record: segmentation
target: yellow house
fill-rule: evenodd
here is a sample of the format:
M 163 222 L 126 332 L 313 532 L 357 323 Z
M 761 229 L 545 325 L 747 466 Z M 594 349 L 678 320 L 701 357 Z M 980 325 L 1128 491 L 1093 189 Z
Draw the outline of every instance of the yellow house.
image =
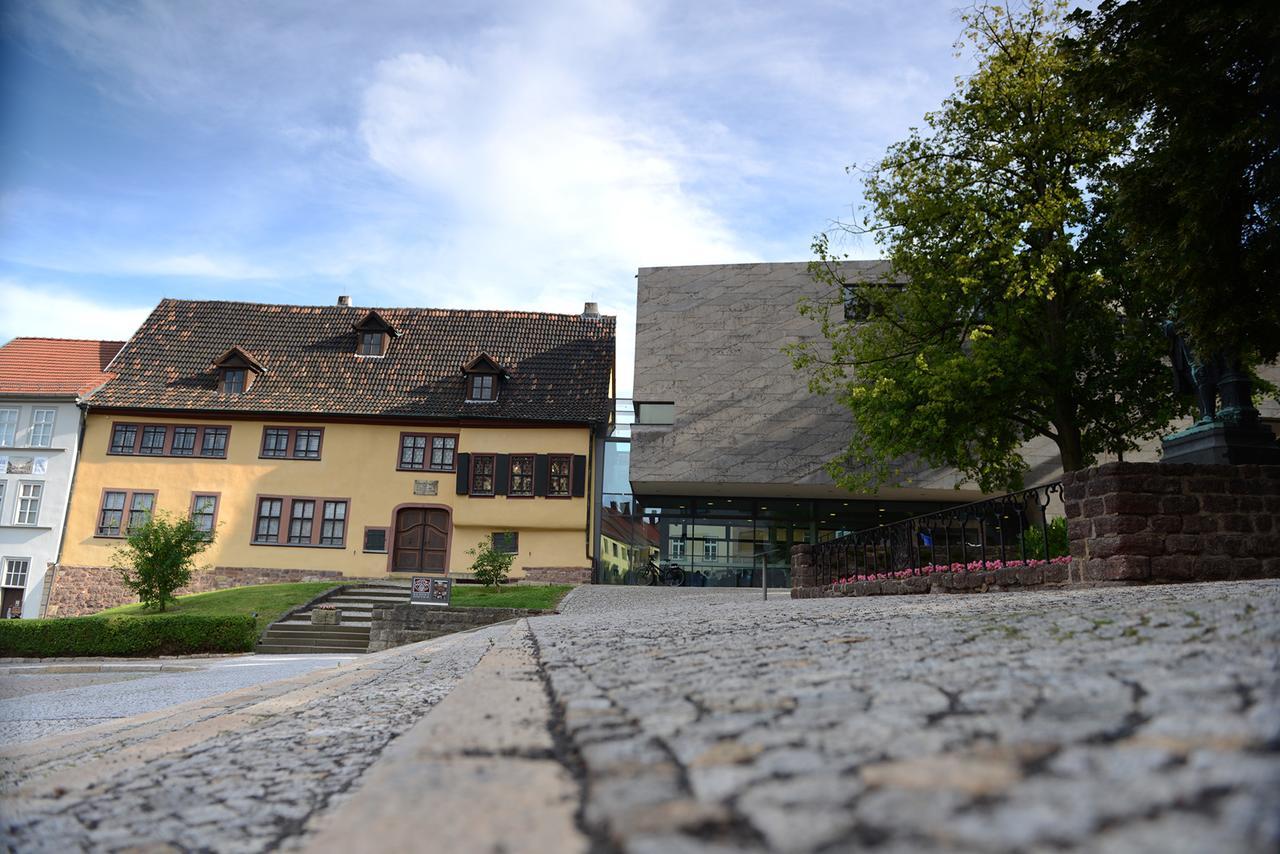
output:
M 217 534 L 201 561 L 223 578 L 249 583 L 339 573 L 346 576 L 393 577 L 424 572 L 465 573 L 473 559 L 466 553 L 487 535 L 515 555 L 512 576 L 532 579 L 590 581 L 598 544 L 602 445 L 611 418 L 615 318 L 600 316 L 592 303 L 581 316 L 526 312 L 352 307 L 341 299 L 335 307 L 163 300 L 110 366 L 115 377 L 90 400 L 58 571 L 109 583 L 103 569 L 131 526 L 156 511 L 188 516 Z

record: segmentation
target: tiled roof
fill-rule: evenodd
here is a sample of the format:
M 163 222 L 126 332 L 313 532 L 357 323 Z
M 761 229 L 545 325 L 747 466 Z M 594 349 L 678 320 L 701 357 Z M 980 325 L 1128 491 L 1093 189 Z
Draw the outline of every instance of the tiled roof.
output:
M 614 362 L 615 318 L 524 312 L 378 307 L 377 312 L 398 331 L 384 357 L 357 357 L 355 324 L 369 312 L 368 307 L 272 305 L 236 302 L 165 300 L 161 302 L 120 354 L 112 371 L 118 376 L 93 398 L 94 406 L 150 409 L 346 415 L 379 417 L 480 418 L 604 423 L 610 412 L 610 378 Z M 496 402 L 465 403 L 462 366 L 485 352 L 508 370 Z M 221 394 L 212 362 L 234 346 L 251 353 L 266 369 L 243 394 Z
M 604 507 L 601 518 L 601 532 L 605 536 L 628 545 L 658 547 L 660 540 L 660 536 L 656 525 L 626 514 L 612 507 Z
M 89 393 L 104 383 L 110 376 L 104 371 L 111 360 L 123 346 L 125 342 L 112 341 L 19 337 L 0 347 L 0 394 L 77 396 Z

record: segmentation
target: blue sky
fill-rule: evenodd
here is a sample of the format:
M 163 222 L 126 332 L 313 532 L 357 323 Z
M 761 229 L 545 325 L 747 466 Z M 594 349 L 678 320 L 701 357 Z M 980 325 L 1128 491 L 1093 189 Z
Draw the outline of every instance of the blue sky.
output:
M 619 386 L 630 388 L 636 268 L 679 264 L 806 260 L 812 237 L 859 204 L 859 184 L 844 167 L 870 162 L 938 105 L 973 61 L 952 48 L 960 29 L 955 2 L 537 2 L 162 2 L 13 1 L 0 12 L 0 338 L 15 336 L 126 337 L 161 296 L 329 304 L 342 292 L 359 304 L 502 308 L 578 312 L 589 298 L 619 317 Z M 874 245 L 845 246 L 853 257 L 875 257 Z

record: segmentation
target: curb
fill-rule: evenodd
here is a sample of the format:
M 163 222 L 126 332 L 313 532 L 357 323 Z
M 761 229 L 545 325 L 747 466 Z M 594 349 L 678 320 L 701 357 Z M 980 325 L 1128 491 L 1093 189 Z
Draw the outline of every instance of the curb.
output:
M 0 675 L 62 674 L 85 673 L 124 673 L 135 672 L 146 673 L 169 672 L 188 672 L 206 669 L 204 666 L 177 664 L 105 664 L 79 664 L 0 667 Z

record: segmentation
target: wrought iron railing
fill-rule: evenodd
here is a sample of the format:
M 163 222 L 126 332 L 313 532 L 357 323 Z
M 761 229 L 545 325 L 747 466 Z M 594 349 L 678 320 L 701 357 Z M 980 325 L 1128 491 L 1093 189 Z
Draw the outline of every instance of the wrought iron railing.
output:
M 826 585 L 843 579 L 928 569 L 946 565 L 1022 561 L 1056 557 L 1051 538 L 1049 511 L 1055 496 L 1061 497 L 1062 485 L 1058 481 L 999 496 L 859 531 L 813 545 L 812 556 L 815 584 Z

